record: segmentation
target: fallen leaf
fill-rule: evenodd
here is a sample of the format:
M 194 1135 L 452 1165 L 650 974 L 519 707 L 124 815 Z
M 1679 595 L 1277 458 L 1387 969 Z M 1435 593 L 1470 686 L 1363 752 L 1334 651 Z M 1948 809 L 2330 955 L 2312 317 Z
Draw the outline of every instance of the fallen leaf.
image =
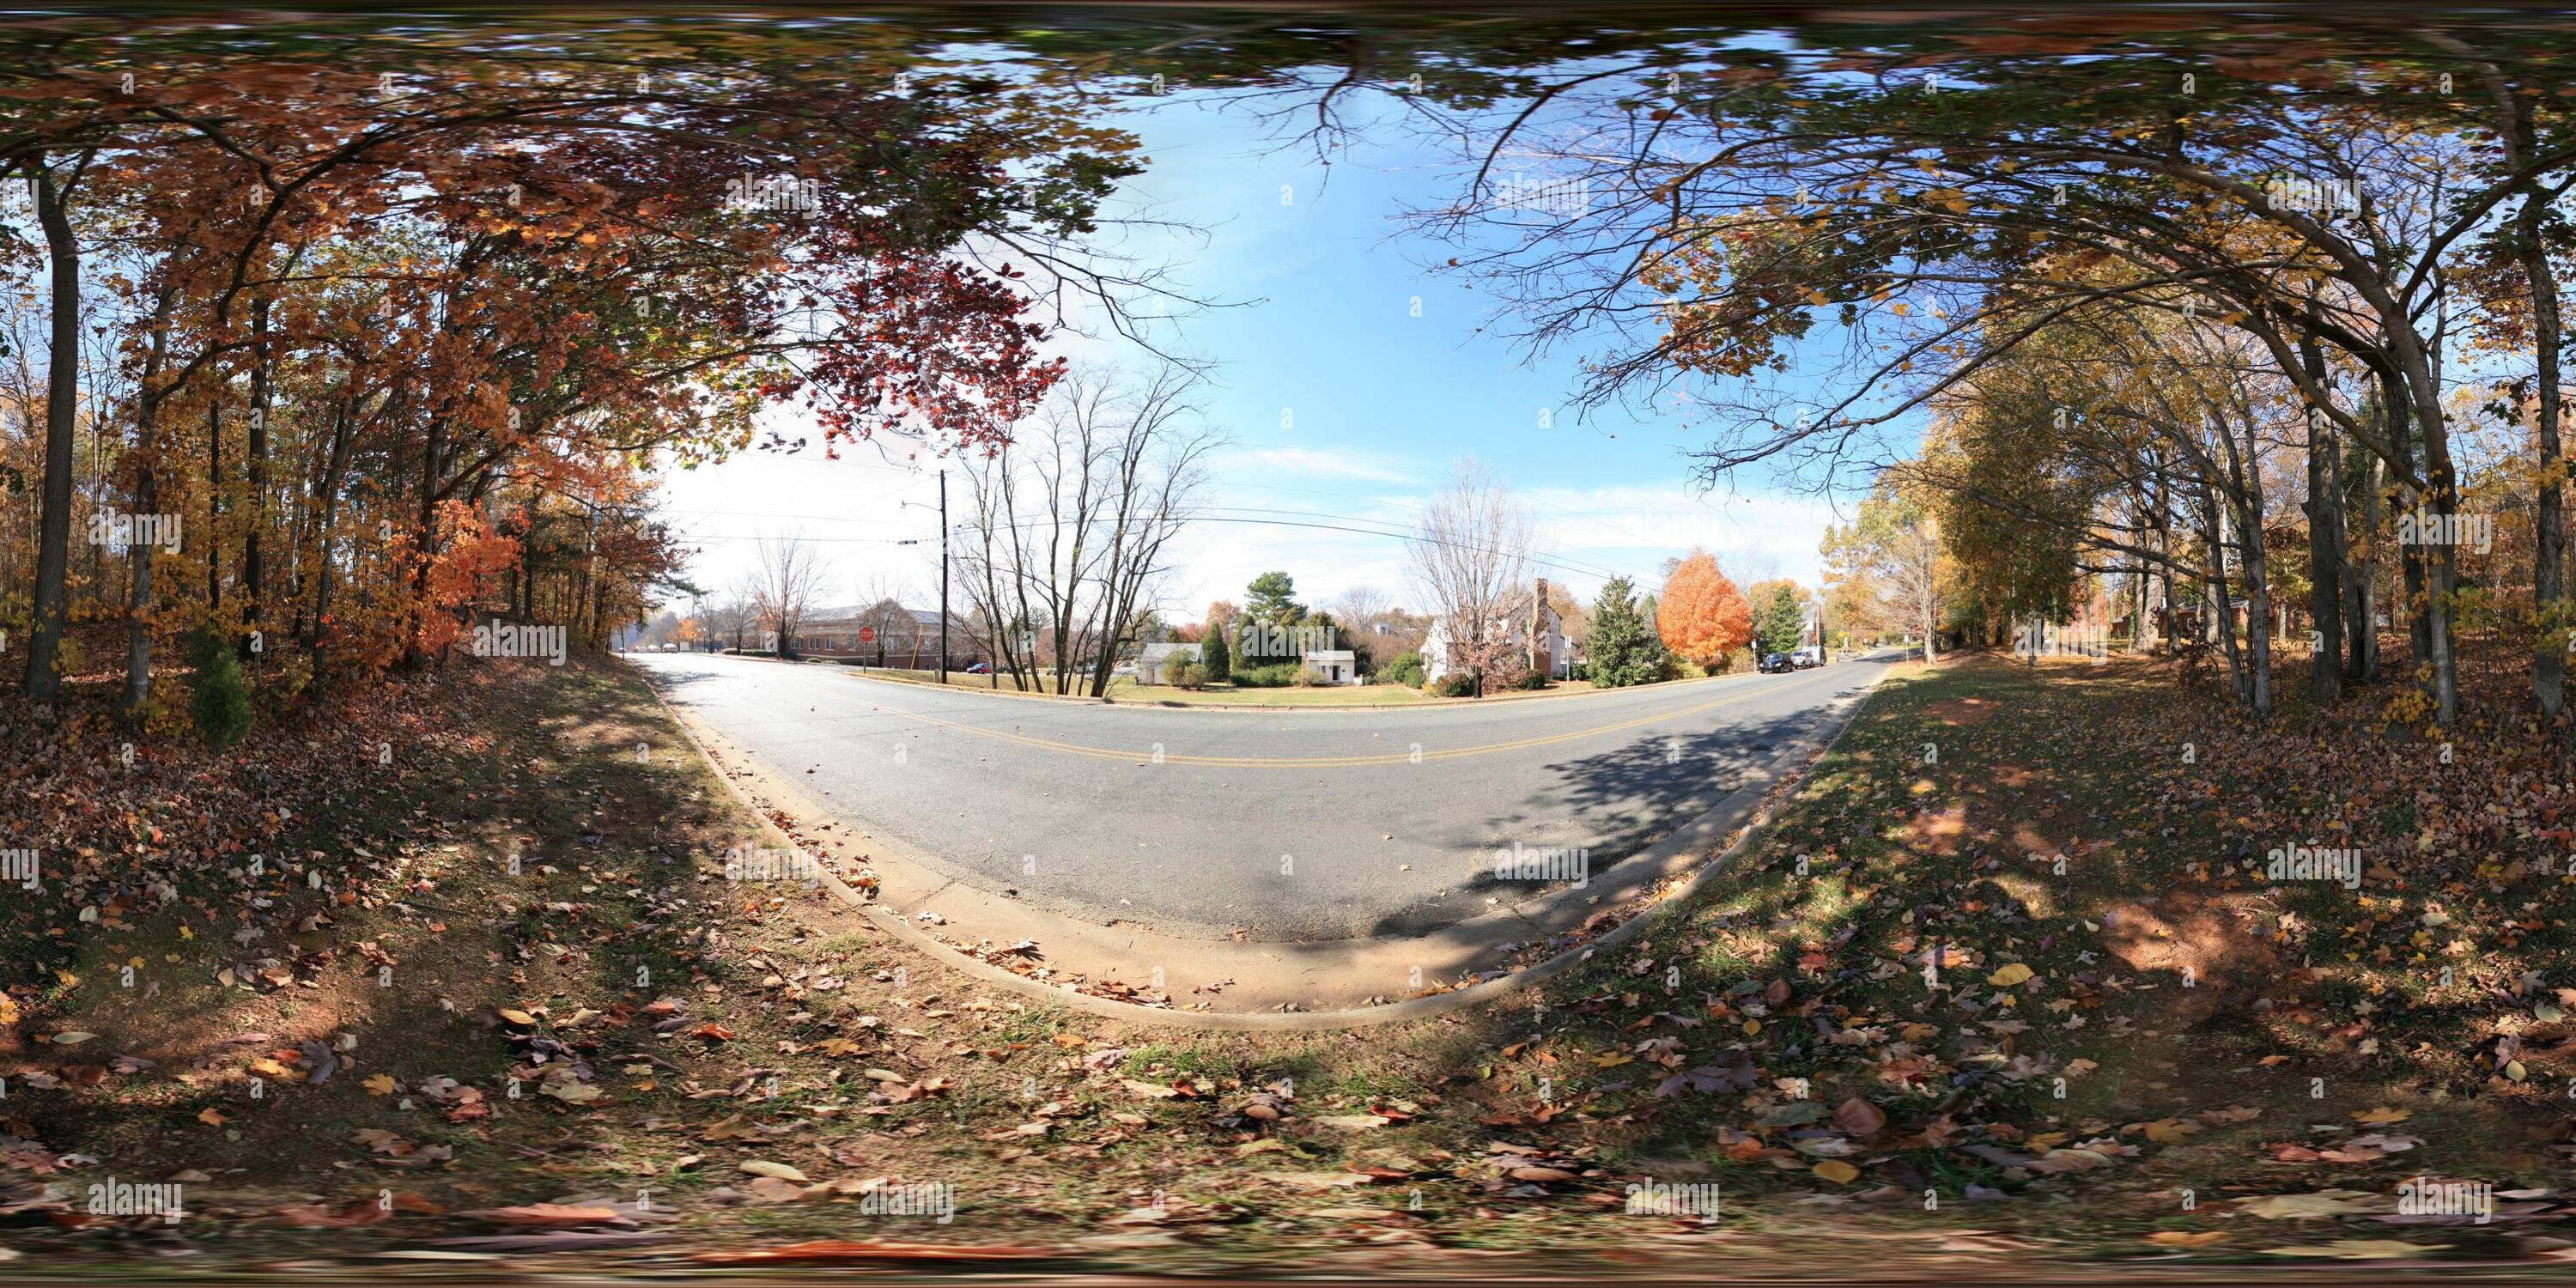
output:
M 2149 1242 L 2168 1247 L 2204 1247 L 2221 1241 L 2226 1238 L 2226 1231 L 2195 1231 L 2165 1230 L 2151 1233 L 2146 1237 Z
M 2411 1257 L 2445 1250 L 2452 1245 L 2416 1245 L 2389 1239 L 2355 1240 L 2347 1239 L 2309 1246 L 2287 1246 L 2261 1250 L 2267 1255 L 2355 1260 Z
M 1366 1130 L 1386 1125 L 1390 1120 L 1383 1116 L 1375 1114 L 1323 1116 L 1314 1120 L 1322 1124 L 1344 1130 Z
M 2304 1219 L 2373 1212 L 2378 1196 L 2359 1191 L 2329 1190 L 2306 1194 L 2269 1195 L 2240 1201 L 2238 1209 L 2248 1214 L 2266 1219 Z
M 1847 1100 L 1835 1111 L 1834 1118 L 1836 1125 L 1848 1134 L 1863 1137 L 1874 1135 L 1885 1128 L 1887 1121 L 1886 1115 L 1874 1105 L 1863 1099 L 1854 1097 Z
M 614 1208 L 543 1203 L 457 1212 L 455 1216 L 503 1224 L 568 1226 L 620 1220 L 620 1215 Z

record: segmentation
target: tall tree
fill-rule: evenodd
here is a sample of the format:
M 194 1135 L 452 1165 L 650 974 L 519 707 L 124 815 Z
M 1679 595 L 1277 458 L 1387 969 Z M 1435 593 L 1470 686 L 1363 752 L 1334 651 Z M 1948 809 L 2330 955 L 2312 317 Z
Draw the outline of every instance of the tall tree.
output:
M 58 690 L 57 655 L 67 618 L 66 577 L 71 526 L 73 451 L 79 405 L 80 248 L 72 226 L 69 206 L 91 159 L 85 154 L 70 161 L 59 175 L 50 163 L 39 160 L 33 179 L 35 210 L 45 238 L 50 271 L 51 324 L 45 409 L 46 425 L 39 550 L 32 600 L 33 607 L 24 686 L 30 699 L 49 703 Z
M 1942 548 L 1937 522 L 1920 502 L 1891 480 L 1884 480 L 1859 506 L 1853 523 L 1829 527 L 1824 546 L 1829 560 L 1867 578 L 1882 598 L 1892 619 L 1920 639 L 1925 663 L 1937 660 L 1937 641 L 1949 611 L 1953 574 Z
M 1804 644 L 1805 609 L 1800 600 L 1797 588 L 1785 580 L 1764 584 L 1757 583 L 1749 597 L 1762 606 L 1756 630 L 1759 652 L 1792 654 Z
M 1625 687 L 1652 682 L 1662 674 L 1666 652 L 1651 623 L 1641 612 L 1630 581 L 1622 575 L 1607 579 L 1592 608 L 1589 634 L 1585 642 L 1590 677 L 1596 686 L 1610 688 Z
M 1711 553 L 1696 547 L 1672 569 L 1658 598 L 1661 612 L 1661 640 L 1674 655 L 1705 667 L 1717 665 L 1753 639 L 1752 609 L 1739 587 L 1724 574 Z
M 1536 555 L 1536 525 L 1529 510 L 1502 480 L 1470 456 L 1457 461 L 1449 486 L 1426 502 L 1406 544 L 1413 593 L 1438 619 L 1428 646 L 1446 654 L 1426 661 L 1470 675 L 1480 695 L 1487 682 L 1506 673 L 1526 638 L 1519 625 L 1535 592 L 1527 572 Z

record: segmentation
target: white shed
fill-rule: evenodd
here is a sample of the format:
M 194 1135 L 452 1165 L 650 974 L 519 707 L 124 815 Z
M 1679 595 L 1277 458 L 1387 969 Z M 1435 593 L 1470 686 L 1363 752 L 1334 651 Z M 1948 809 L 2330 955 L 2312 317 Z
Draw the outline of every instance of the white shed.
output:
M 1305 671 L 1325 685 L 1356 685 L 1361 682 L 1353 650 L 1306 650 L 1302 655 L 1302 665 Z
M 1200 644 L 1183 642 L 1147 644 L 1141 650 L 1136 664 L 1137 682 L 1141 685 L 1165 684 L 1164 671 L 1167 666 L 1200 661 Z

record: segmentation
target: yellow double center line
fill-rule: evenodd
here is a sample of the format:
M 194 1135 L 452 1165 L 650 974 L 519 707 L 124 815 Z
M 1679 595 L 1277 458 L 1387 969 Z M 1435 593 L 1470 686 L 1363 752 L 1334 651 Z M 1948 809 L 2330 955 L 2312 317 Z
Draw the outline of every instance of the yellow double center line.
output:
M 870 704 L 875 709 L 942 728 L 966 732 L 1043 750 L 1135 763 L 1140 761 L 1208 767 L 1309 769 L 1416 763 L 1418 754 L 1412 751 L 1329 757 L 1278 757 L 1272 758 L 1162 754 L 1098 747 L 991 729 L 914 712 Z M 1747 693 L 1633 719 L 1566 732 L 1460 748 L 1419 751 L 1418 761 L 1444 760 L 1518 750 L 1599 736 L 1657 722 L 1680 718 L 1776 692 L 1775 688 L 1758 688 Z

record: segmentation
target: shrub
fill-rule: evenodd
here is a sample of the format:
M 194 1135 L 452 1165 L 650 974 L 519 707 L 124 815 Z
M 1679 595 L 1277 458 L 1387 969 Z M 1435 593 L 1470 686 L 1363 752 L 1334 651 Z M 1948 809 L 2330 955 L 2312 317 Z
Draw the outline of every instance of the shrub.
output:
M 1230 678 L 1231 660 L 1225 630 L 1219 626 L 1211 626 L 1206 632 L 1201 642 L 1201 668 L 1207 682 L 1222 682 Z
M 1233 671 L 1232 681 L 1238 688 L 1269 688 L 1288 687 L 1296 683 L 1303 669 L 1295 663 L 1277 663 L 1266 665 L 1242 668 Z
M 1382 682 L 1420 688 L 1426 680 L 1426 665 L 1419 652 L 1408 651 L 1397 655 L 1377 669 L 1376 678 Z
M 1210 680 L 1205 668 L 1195 663 L 1168 664 L 1164 669 L 1164 680 L 1172 686 L 1188 690 L 1202 690 Z
M 1544 673 L 1534 670 L 1527 670 L 1513 677 L 1507 684 L 1510 689 L 1527 691 L 1544 689 L 1548 683 L 1548 678 Z
M 1475 696 L 1477 692 L 1476 681 L 1472 674 L 1462 670 L 1451 673 L 1435 686 L 1437 694 L 1446 697 L 1464 697 Z
M 202 628 L 191 638 L 189 659 L 192 666 L 190 710 L 197 733 L 210 746 L 220 748 L 235 744 L 250 731 L 251 714 L 248 696 L 232 647 L 220 632 Z
M 1589 662 L 1574 662 L 1569 665 L 1569 680 L 1578 681 L 1591 680 L 1591 668 Z

